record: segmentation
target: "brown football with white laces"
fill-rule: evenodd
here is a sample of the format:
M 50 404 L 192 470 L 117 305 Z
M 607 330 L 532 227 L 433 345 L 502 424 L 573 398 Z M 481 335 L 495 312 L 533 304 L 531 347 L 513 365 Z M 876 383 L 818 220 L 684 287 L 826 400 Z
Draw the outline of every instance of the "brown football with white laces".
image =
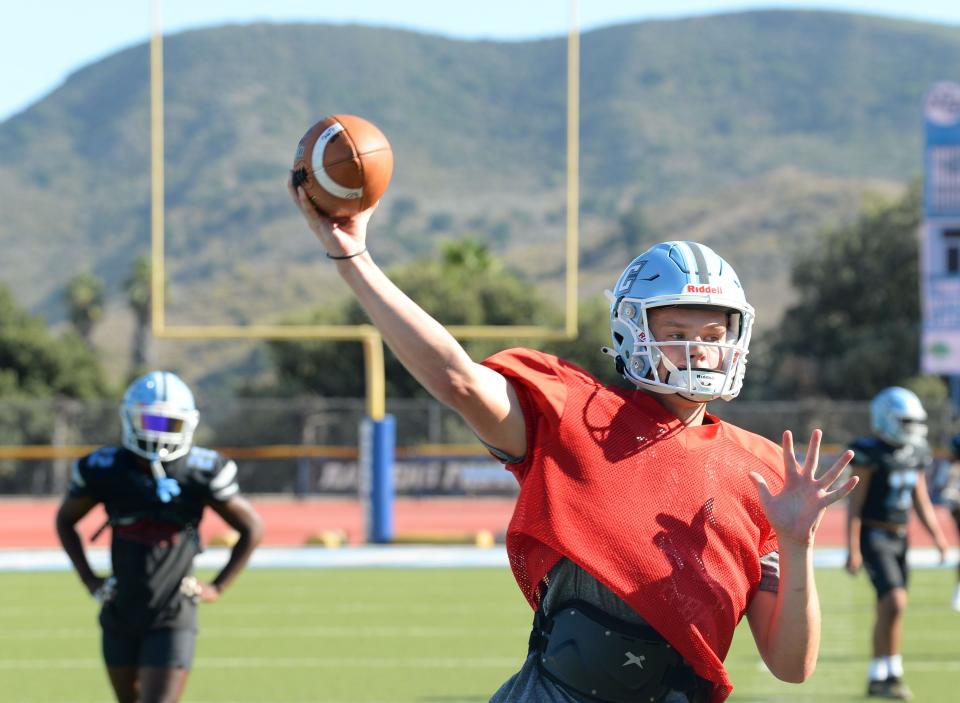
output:
M 307 194 L 319 210 L 332 217 L 349 216 L 368 209 L 382 197 L 389 184 L 393 169 L 393 153 L 389 142 L 381 130 L 369 121 L 357 116 L 340 114 L 329 116 L 311 126 L 298 143 L 293 166 L 293 186 L 303 186 Z

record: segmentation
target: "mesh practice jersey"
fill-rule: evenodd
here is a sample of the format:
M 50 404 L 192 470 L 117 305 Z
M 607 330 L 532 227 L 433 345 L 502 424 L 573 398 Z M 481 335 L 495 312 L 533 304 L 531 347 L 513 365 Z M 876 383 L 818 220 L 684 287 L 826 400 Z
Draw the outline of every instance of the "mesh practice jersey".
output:
M 181 579 L 191 572 L 193 559 L 201 550 L 198 529 L 205 505 L 212 501 L 225 501 L 239 492 L 236 464 L 213 450 L 194 447 L 185 456 L 162 465 L 167 478 L 156 480 L 143 460 L 124 447 L 111 446 L 101 448 L 77 461 L 73 467 L 69 495 L 73 497 L 88 497 L 104 504 L 112 529 L 111 562 L 117 585 L 116 596 L 103 607 L 100 618 L 103 626 L 123 633 L 138 634 L 153 628 L 196 628 L 196 607 L 179 592 Z
M 712 701 L 723 701 L 733 689 L 722 663 L 736 627 L 761 581 L 761 556 L 778 550 L 776 535 L 765 516 L 749 472 L 761 473 L 775 494 L 783 486 L 782 451 L 776 444 L 708 415 L 704 426 L 686 427 L 646 392 L 603 385 L 586 371 L 550 355 L 526 349 L 512 349 L 487 358 L 484 364 L 509 378 L 517 392 L 526 419 L 527 453 L 520 463 L 507 464 L 520 483 L 520 492 L 507 534 L 507 549 L 515 579 L 532 607 L 536 607 L 541 581 L 559 559 L 566 557 L 594 576 L 666 638 L 702 677 L 714 682 Z

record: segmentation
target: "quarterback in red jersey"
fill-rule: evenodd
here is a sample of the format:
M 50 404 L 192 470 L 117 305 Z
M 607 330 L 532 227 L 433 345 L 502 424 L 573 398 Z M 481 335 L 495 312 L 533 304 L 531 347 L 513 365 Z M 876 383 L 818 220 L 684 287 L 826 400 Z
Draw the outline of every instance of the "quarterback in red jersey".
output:
M 754 314 L 732 268 L 708 247 L 692 242 L 665 242 L 637 257 L 621 275 L 611 295 L 612 356 L 630 388 L 606 386 L 585 371 L 551 355 L 526 349 L 507 350 L 477 364 L 452 335 L 387 279 L 366 248 L 366 229 L 374 208 L 348 218 L 329 219 L 317 211 L 303 191 L 290 185 L 290 196 L 397 358 L 435 398 L 456 410 L 520 482 L 520 493 L 507 534 L 507 550 L 516 581 L 535 612 L 527 656 L 520 670 L 493 695 L 492 701 L 720 703 L 733 689 L 722 663 L 739 620 L 746 614 L 762 658 L 777 678 L 800 683 L 813 673 L 819 648 L 820 616 L 812 564 L 813 539 L 825 508 L 849 494 L 856 480 L 832 487 L 851 457 L 848 452 L 830 468 L 818 473 L 820 431 L 813 432 L 803 465 L 796 461 L 790 432 L 783 433 L 782 448 L 707 414 L 706 401 L 735 398 L 741 388 Z

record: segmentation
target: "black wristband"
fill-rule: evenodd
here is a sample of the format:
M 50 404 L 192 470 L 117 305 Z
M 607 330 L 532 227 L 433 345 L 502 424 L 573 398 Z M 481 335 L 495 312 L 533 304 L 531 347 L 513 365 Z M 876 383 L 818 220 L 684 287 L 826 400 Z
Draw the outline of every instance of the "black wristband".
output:
M 367 248 L 365 247 L 360 250 L 354 253 L 348 255 L 338 256 L 332 255 L 326 252 L 326 257 L 333 260 L 343 260 L 353 258 L 362 254 L 366 252 Z

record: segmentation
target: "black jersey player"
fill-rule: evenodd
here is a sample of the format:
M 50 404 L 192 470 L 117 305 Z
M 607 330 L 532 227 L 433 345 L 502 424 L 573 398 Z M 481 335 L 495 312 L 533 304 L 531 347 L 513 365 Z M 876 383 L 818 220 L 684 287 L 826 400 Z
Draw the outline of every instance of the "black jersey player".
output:
M 87 589 L 101 602 L 102 653 L 116 697 L 122 703 L 179 702 L 191 668 L 197 629 L 197 603 L 216 601 L 245 565 L 261 536 L 261 521 L 251 505 L 239 494 L 236 464 L 213 450 L 193 446 L 192 437 L 199 418 L 192 393 L 181 379 L 170 372 L 154 371 L 131 383 L 121 405 L 122 445 L 102 447 L 77 461 L 73 468 L 69 491 L 58 511 L 56 525 L 60 541 Z M 201 551 L 199 524 L 208 505 L 240 534 L 226 564 L 209 584 L 198 581 L 192 574 L 193 558 Z M 99 503 L 103 503 L 112 531 L 111 549 L 112 577 L 96 576 L 89 563 L 75 524 Z
M 946 554 L 946 541 L 940 529 L 927 491 L 925 471 L 933 459 L 927 440 L 926 413 L 918 397 L 911 391 L 898 387 L 890 387 L 880 392 L 871 403 L 872 436 L 857 439 L 850 445 L 855 454 L 850 466 L 861 481 L 850 497 L 847 528 L 848 547 L 847 570 L 854 575 L 863 565 L 878 596 L 872 643 L 873 654 L 868 673 L 868 696 L 908 700 L 913 695 L 904 683 L 901 644 L 904 614 L 907 604 L 907 524 L 911 509 L 916 508 L 918 517 L 933 538 L 943 560 Z

